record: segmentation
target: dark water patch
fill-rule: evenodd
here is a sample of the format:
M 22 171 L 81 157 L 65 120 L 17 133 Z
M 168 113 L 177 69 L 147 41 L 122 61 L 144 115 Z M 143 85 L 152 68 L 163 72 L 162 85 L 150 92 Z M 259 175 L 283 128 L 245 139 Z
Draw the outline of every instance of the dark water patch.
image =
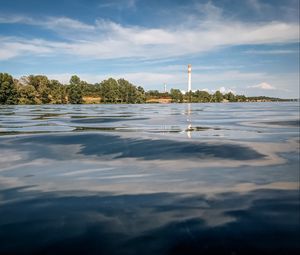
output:
M 13 130 L 14 131 L 0 131 L 0 136 L 4 136 L 17 135 L 25 135 L 34 134 L 32 135 L 37 134 L 47 134 L 63 132 L 64 131 L 24 131 L 26 130 L 21 131 L 17 131 Z
M 129 118 L 131 119 L 124 117 L 116 117 L 110 118 L 102 117 L 100 118 L 84 118 L 73 120 L 71 120 L 71 122 L 76 123 L 94 124 L 101 123 L 109 123 L 113 122 L 128 121 L 137 121 L 146 120 L 150 118 Z
M 45 110 L 46 109 L 29 109 L 30 112 L 41 112 Z M 38 107 L 40 107 L 39 105 Z
M 282 126 L 286 126 L 299 127 L 300 125 L 300 120 L 288 120 L 286 121 L 277 121 L 267 122 L 263 122 L 263 124 L 272 125 Z
M 16 120 L 8 121 L 2 121 L 1 123 L 5 125 L 12 125 L 17 124 L 15 125 L 19 125 L 23 126 L 22 125 L 31 123 L 32 120 L 26 119 L 25 119 L 21 121 L 14 121 Z
M 89 118 L 94 117 L 92 116 L 85 116 L 77 115 L 79 116 L 73 115 L 71 116 L 70 117 L 70 118 L 75 119 Z
M 157 160 L 155 159 L 168 160 L 182 158 L 207 158 L 211 157 L 236 160 L 247 160 L 263 158 L 263 155 L 247 147 L 230 144 L 212 144 L 202 143 L 184 142 L 168 140 L 133 139 L 119 138 L 111 140 L 110 138 L 106 139 L 102 139 L 102 144 L 107 148 L 104 150 L 99 150 L 99 146 L 91 145 L 84 146 L 81 152 L 82 153 L 87 155 L 94 154 L 101 156 L 103 155 L 116 154 L 115 158 L 141 158 L 145 160 Z
M 36 175 L 30 174 L 26 175 L 23 176 L 26 178 L 34 177 Z
M 16 135 L 21 134 L 24 132 L 14 131 L 0 131 L 0 136 L 11 135 Z
M 103 117 L 100 118 L 104 118 L 130 118 L 134 116 L 135 115 L 121 115 L 123 114 L 119 115 L 104 115 L 102 114 Z M 70 118 L 75 119 L 80 119 L 85 118 L 83 119 L 89 118 L 87 119 L 94 118 L 92 119 L 96 118 L 99 118 L 98 116 L 82 115 L 83 116 L 77 115 L 73 115 L 71 116 L 70 117 Z
M 15 115 L 15 112 L 2 112 L 1 111 L 0 116 L 3 115 L 8 116 Z
M 58 135 L 36 136 L 11 140 L 10 145 L 13 149 L 30 151 L 34 157 L 48 157 L 52 154 L 54 158 L 61 158 L 55 152 L 55 145 L 80 145 L 80 151 L 77 153 L 86 156 L 96 155 L 100 157 L 119 158 L 137 158 L 147 160 L 163 160 L 194 159 L 215 158 L 237 160 L 255 160 L 262 159 L 266 156 L 249 147 L 237 144 L 233 144 L 225 143 L 219 144 L 191 141 L 181 141 L 161 139 L 157 140 L 137 138 L 129 138 L 113 135 L 93 133 L 94 134 L 78 134 Z
M 45 126 L 43 127 L 48 126 L 60 126 L 56 123 L 47 122 L 45 123 L 40 123 L 31 125 L 34 126 Z
M 299 203 L 297 191 L 259 190 L 247 194 L 231 193 L 220 194 L 210 199 L 200 195 L 192 195 L 186 197 L 181 194 L 159 193 L 143 195 L 110 195 L 106 194 L 73 196 L 56 193 L 28 193 L 28 199 L 16 201 L 1 205 L 0 216 L 0 254 L 7 254 L 146 254 L 274 254 L 296 254 L 300 251 L 299 236 Z M 8 190 L 11 197 L 14 193 L 19 195 L 22 190 Z M 0 195 L 7 198 L 7 190 L 1 190 Z M 218 223 L 211 226 L 212 222 Z
M 53 117 L 58 117 L 63 115 L 65 114 L 53 113 L 47 113 L 40 115 L 37 117 L 32 119 L 34 120 L 38 120 L 51 119 Z
M 180 129 L 163 129 L 159 130 L 144 130 L 145 132 L 150 133 L 163 133 L 161 134 L 168 133 L 180 133 L 183 131 Z
M 202 126 L 204 127 L 198 126 L 192 126 L 188 128 L 184 131 L 188 132 L 199 131 L 215 130 L 222 130 L 221 128 L 211 127 L 206 127 Z M 223 130 L 225 130 L 224 128 Z M 226 130 L 228 130 L 227 128 Z
M 185 130 L 186 132 L 195 131 L 206 131 L 212 128 L 206 127 L 200 127 L 194 126 L 196 127 L 190 127 Z
M 4 125 L 0 125 L 0 128 L 24 128 L 21 126 L 14 126 Z
M 76 127 L 74 131 L 74 132 L 78 132 L 93 131 L 115 131 L 119 128 L 113 127 Z

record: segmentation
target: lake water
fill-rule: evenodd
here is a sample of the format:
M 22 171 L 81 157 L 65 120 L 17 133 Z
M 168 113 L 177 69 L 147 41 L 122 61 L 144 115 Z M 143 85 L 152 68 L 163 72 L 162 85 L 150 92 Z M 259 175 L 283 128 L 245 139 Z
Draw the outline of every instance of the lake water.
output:
M 0 106 L 0 254 L 221 254 L 295 254 L 300 251 L 299 228 L 299 102 L 285 103 L 180 104 L 114 105 L 53 105 L 31 106 Z

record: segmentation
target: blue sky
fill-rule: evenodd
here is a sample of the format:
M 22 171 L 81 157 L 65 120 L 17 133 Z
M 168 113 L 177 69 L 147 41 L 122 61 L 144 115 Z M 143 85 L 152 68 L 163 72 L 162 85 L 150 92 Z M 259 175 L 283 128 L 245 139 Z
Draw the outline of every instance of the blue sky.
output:
M 223 92 L 232 91 L 238 94 L 295 97 L 299 97 L 299 0 L 269 0 L 228 0 L 208 1 L 162 0 L 158 1 L 134 0 L 113 0 L 109 1 L 91 0 L 43 0 L 0 0 L 0 72 L 7 72 L 17 77 L 32 74 L 43 74 L 66 83 L 72 74 L 77 74 L 84 80 L 95 83 L 111 76 L 117 78 L 124 77 L 137 85 L 141 85 L 145 88 L 162 90 L 165 82 L 168 88 L 187 89 L 187 64 L 192 63 L 192 88 L 212 91 L 219 90 Z

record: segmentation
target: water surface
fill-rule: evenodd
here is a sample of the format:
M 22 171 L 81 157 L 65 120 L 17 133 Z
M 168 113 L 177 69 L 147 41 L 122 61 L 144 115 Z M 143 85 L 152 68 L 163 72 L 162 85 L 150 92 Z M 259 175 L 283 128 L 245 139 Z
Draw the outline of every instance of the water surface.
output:
M 31 106 L 0 106 L 0 254 L 294 254 L 300 251 L 299 240 L 299 103 L 266 103 L 115 105 L 53 105 Z

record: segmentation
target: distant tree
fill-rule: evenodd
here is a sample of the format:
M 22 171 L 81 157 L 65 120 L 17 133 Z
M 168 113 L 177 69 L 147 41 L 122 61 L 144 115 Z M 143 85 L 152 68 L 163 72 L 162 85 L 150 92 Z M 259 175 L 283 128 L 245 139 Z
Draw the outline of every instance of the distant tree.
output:
M 67 98 L 67 94 L 66 87 L 59 82 L 60 81 L 55 80 L 51 80 L 50 82 L 51 98 L 51 103 L 54 104 L 63 104 L 67 103 L 66 96 Z
M 81 81 L 81 85 L 82 91 L 83 96 L 98 96 L 100 92 L 99 85 L 100 84 L 90 84 L 85 81 Z
M 230 92 L 224 95 L 225 100 L 226 99 L 230 102 L 236 102 L 237 100 L 235 95 L 231 92 Z
M 105 80 L 101 82 L 100 87 L 100 95 L 103 103 L 115 103 L 123 101 L 120 98 L 120 94 L 118 82 L 115 79 L 111 78 L 107 79 L 109 80 Z
M 193 92 L 191 91 L 189 91 L 185 93 L 185 97 L 184 97 L 187 102 L 192 102 Z
M 211 96 L 207 91 L 203 91 L 197 90 L 197 91 L 193 93 L 193 102 L 199 102 L 206 103 L 211 101 Z
M 39 102 L 38 100 L 37 102 L 37 93 L 35 89 L 32 85 L 22 85 L 18 87 L 19 99 L 19 104 L 35 104 Z
M 146 92 L 146 97 L 147 99 L 152 98 L 156 98 L 156 99 L 160 97 L 160 94 L 158 90 L 150 90 Z
M 124 79 L 120 79 L 116 82 L 118 82 L 119 88 L 119 95 L 122 103 L 131 103 L 129 104 L 141 103 L 145 101 L 144 91 L 143 88 L 139 87 L 138 88 L 126 80 Z
M 139 86 L 138 85 L 137 89 L 141 94 L 145 94 L 145 91 L 143 87 Z
M 81 81 L 79 77 L 75 75 L 73 75 L 70 79 L 70 84 L 68 90 L 68 99 L 69 103 L 74 104 L 81 104 L 83 103 L 82 92 Z
M 237 95 L 236 98 L 237 101 L 240 102 L 246 102 L 247 101 L 247 97 L 244 95 Z
M 117 82 L 119 87 L 119 91 L 120 99 L 122 103 L 135 103 L 136 93 L 136 88 L 130 83 L 127 80 L 123 79 L 119 79 Z
M 213 101 L 216 102 L 221 102 L 223 100 L 223 96 L 221 92 L 220 91 L 216 91 L 213 95 Z
M 0 104 L 17 104 L 18 102 L 18 94 L 17 89 L 12 76 L 6 73 L 0 73 Z
M 183 102 L 183 95 L 179 89 L 171 89 L 170 91 L 170 95 L 172 99 L 172 102 Z
M 50 87 L 50 82 L 47 76 L 41 75 L 32 75 L 28 76 L 28 84 L 26 85 L 30 85 L 34 87 L 37 92 L 36 96 L 37 98 L 37 102 L 44 104 L 50 103 L 51 100 L 50 95 L 50 90 L 49 85 Z
M 74 85 L 75 86 L 76 85 L 80 85 L 81 84 L 81 80 L 80 79 L 77 75 L 73 75 L 73 77 L 72 75 L 69 82 L 71 86 Z
M 145 91 L 141 86 L 138 86 L 137 89 L 137 103 L 145 103 L 146 100 Z

